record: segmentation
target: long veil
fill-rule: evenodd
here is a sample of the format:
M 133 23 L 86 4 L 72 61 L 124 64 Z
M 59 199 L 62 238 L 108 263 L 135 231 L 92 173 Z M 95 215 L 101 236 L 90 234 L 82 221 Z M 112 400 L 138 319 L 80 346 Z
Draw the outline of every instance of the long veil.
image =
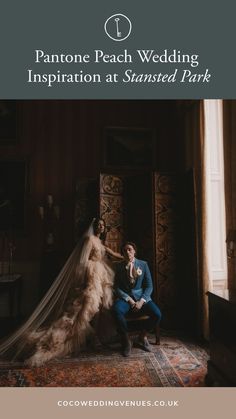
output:
M 87 249 L 88 237 L 94 234 L 93 226 L 94 220 L 93 220 L 90 226 L 76 246 L 50 288 L 31 315 L 28 320 L 7 338 L 4 339 L 0 344 L 0 357 L 13 360 L 19 357 L 23 353 L 28 342 L 28 335 L 35 332 L 47 322 L 50 318 L 57 319 L 62 312 L 64 304 L 74 282 L 79 280 L 78 273 L 82 276 L 84 263 L 87 253 Z

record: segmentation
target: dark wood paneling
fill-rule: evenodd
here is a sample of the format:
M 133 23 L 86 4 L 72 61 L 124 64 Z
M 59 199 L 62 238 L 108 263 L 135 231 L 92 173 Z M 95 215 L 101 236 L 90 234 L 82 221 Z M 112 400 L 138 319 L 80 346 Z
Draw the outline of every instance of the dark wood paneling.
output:
M 35 100 L 35 101 L 18 101 L 19 123 L 18 130 L 19 142 L 15 145 L 0 147 L 0 158 L 26 158 L 29 163 L 29 192 L 27 201 L 28 209 L 28 224 L 25 236 L 17 238 L 16 260 L 22 260 L 39 259 L 41 250 L 42 238 L 42 228 L 38 214 L 38 207 L 45 199 L 48 193 L 53 195 L 55 202 L 61 206 L 60 234 L 61 251 L 64 254 L 68 254 L 74 243 L 74 216 L 75 186 L 78 178 L 98 178 L 101 171 L 101 146 L 103 133 L 106 126 L 139 127 L 151 129 L 155 132 L 157 144 L 157 169 L 176 170 L 180 169 L 181 153 L 180 142 L 176 128 L 176 114 L 175 101 L 57 101 Z

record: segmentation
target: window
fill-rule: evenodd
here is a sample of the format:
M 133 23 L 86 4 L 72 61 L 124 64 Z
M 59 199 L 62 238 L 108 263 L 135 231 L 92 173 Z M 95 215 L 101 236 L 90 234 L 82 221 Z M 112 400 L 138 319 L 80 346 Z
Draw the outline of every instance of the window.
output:
M 224 177 L 223 133 L 223 104 L 221 100 L 204 100 L 205 128 L 206 152 L 206 188 L 207 210 L 207 230 L 208 242 L 207 246 L 208 250 L 209 269 L 209 273 L 211 288 L 214 292 L 222 296 L 225 296 L 227 285 L 227 270 L 226 239 L 225 204 Z

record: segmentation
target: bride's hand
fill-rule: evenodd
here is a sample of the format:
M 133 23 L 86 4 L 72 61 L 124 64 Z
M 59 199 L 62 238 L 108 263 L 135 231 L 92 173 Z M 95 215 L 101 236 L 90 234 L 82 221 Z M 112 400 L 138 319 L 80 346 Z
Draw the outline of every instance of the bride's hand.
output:
M 115 258 L 115 259 L 122 260 L 125 258 L 119 253 L 114 251 L 108 247 L 109 246 L 104 245 L 105 250 L 107 254 Z

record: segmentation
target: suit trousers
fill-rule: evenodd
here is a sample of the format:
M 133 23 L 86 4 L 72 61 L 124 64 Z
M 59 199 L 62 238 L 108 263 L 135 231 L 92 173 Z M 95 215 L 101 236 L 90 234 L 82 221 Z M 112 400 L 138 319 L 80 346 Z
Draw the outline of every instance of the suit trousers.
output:
M 128 331 L 128 327 L 127 322 L 125 316 L 131 309 L 132 311 L 131 305 L 123 299 L 118 299 L 113 306 L 113 312 L 114 316 L 117 326 L 118 332 L 121 334 L 126 334 Z M 142 306 L 142 308 L 137 312 L 141 315 L 148 315 L 149 319 L 145 321 L 144 327 L 146 331 L 150 331 L 160 322 L 161 318 L 161 312 L 158 306 L 151 300 Z

